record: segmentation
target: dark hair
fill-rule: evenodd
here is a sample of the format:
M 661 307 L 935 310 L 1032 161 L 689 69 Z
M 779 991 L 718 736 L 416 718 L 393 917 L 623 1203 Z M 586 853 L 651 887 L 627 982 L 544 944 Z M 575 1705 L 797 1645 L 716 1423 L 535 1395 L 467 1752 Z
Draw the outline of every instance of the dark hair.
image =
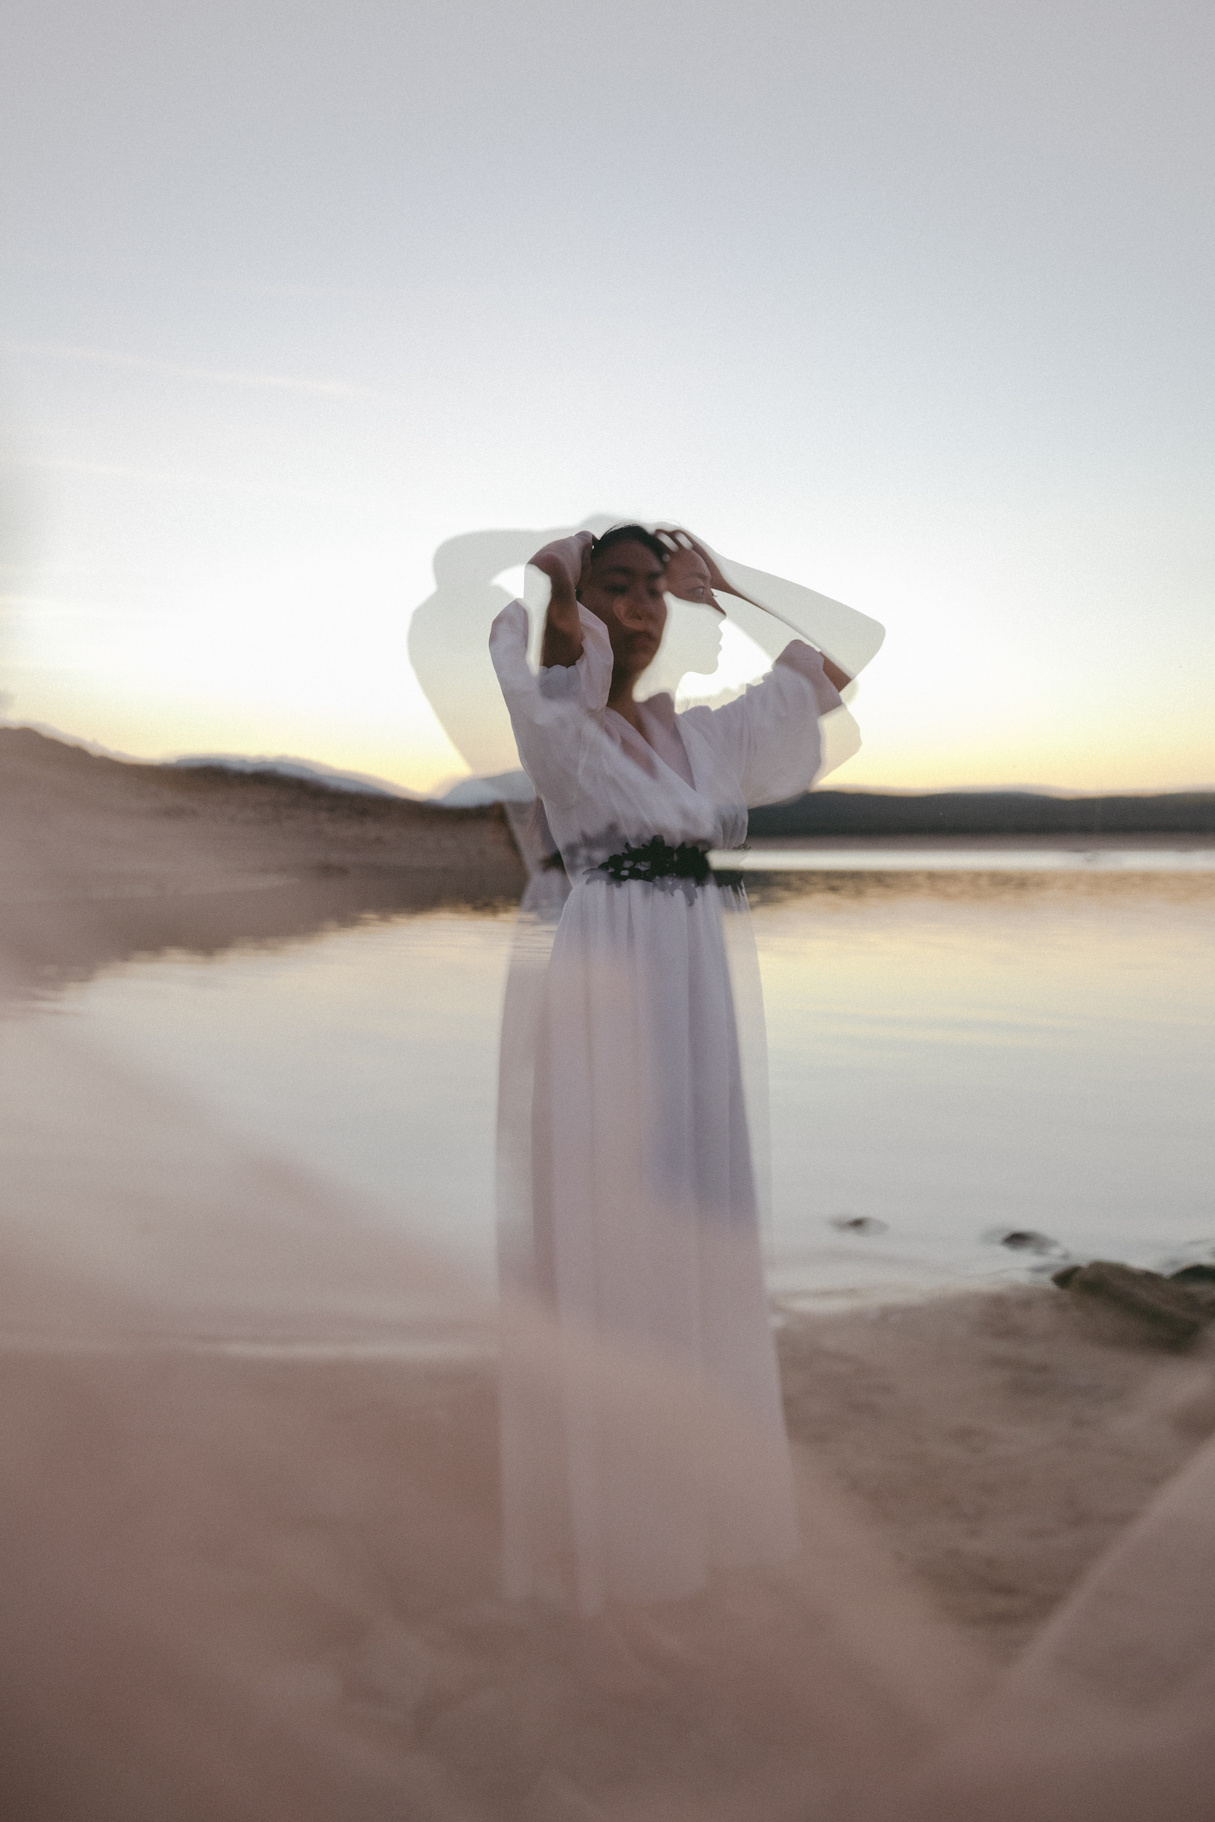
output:
M 643 545 L 665 565 L 671 553 L 656 536 L 640 524 L 628 523 L 613 526 L 600 537 L 593 540 L 590 553 L 592 562 L 598 562 L 606 551 L 623 542 L 636 542 Z

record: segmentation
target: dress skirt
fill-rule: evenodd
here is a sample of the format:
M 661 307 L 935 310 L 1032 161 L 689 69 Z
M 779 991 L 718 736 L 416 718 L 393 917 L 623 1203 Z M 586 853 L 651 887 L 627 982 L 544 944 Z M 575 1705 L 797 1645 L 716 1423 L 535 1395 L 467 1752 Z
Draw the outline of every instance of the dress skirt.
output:
M 547 951 L 543 922 L 524 928 L 504 1024 L 502 1130 L 508 1171 L 531 1214 L 503 1228 L 502 1273 L 505 1296 L 552 1316 L 567 1357 L 557 1374 L 536 1375 L 503 1323 L 502 1418 L 505 1580 L 508 1595 L 552 1595 L 593 1614 L 607 1602 L 676 1599 L 702 1588 L 713 1569 L 781 1561 L 797 1550 L 789 1463 L 764 1281 L 752 1149 L 720 887 L 676 880 L 618 882 L 591 877 L 573 885 Z M 633 1386 L 678 1384 L 715 1403 L 759 1446 L 748 1454 L 747 1484 L 724 1495 L 719 1471 L 708 1477 L 695 1451 L 644 1440 L 632 1405 L 610 1386 L 616 1366 Z

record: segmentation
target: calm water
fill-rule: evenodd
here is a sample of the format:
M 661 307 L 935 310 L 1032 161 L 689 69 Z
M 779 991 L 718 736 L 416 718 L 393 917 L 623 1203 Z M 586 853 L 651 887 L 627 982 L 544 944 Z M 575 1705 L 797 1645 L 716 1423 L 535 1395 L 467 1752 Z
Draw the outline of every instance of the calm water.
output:
M 1125 873 L 826 873 L 752 886 L 768 1016 L 773 1140 L 773 1284 L 785 1294 L 831 1298 L 1026 1271 L 1036 1259 L 997 1244 L 1006 1229 L 1038 1229 L 1065 1249 L 1152 1264 L 1215 1250 L 1210 1095 L 1215 1026 L 1215 876 L 1199 872 Z M 129 963 L 59 994 L 48 1014 L 71 1020 L 84 1036 L 196 1095 L 231 1128 L 386 1205 L 487 1272 L 493 1267 L 492 1146 L 498 1017 L 512 935 L 510 914 L 449 911 L 397 917 L 278 946 Z M 861 1233 L 834 1224 L 859 1218 L 871 1226 Z

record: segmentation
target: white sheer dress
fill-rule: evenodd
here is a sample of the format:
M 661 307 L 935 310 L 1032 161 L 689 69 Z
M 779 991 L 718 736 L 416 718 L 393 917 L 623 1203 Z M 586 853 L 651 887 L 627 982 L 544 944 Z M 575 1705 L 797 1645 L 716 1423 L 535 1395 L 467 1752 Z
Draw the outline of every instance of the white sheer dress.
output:
M 787 1449 L 762 1265 L 753 1146 L 767 1137 L 749 1130 L 735 1006 L 740 969 L 730 969 L 724 913 L 746 908 L 740 891 L 686 878 L 613 880 L 598 864 L 659 837 L 672 848 L 731 849 L 745 842 L 748 805 L 785 798 L 809 787 L 820 764 L 819 717 L 840 703 L 813 648 L 794 643 L 761 681 L 726 706 L 674 712 L 669 696 L 645 704 L 649 742 L 606 706 L 613 664 L 606 628 L 581 609 L 584 651 L 576 666 L 532 672 L 527 659 L 528 613 L 515 601 L 494 622 L 490 647 L 523 764 L 534 783 L 572 885 L 549 945 L 540 915 L 532 960 L 517 957 L 504 1020 L 500 1114 L 501 1275 L 505 1309 L 537 1301 L 565 1333 L 692 1376 L 731 1403 L 769 1444 L 740 1499 L 707 1507 L 692 1473 L 640 1455 L 572 1365 L 559 1390 L 538 1391 L 504 1321 L 501 1394 L 506 1592 L 565 1598 L 592 1614 L 610 1600 L 660 1600 L 694 1593 L 714 1568 L 779 1561 L 797 1550 Z M 758 996 L 753 944 L 746 988 Z

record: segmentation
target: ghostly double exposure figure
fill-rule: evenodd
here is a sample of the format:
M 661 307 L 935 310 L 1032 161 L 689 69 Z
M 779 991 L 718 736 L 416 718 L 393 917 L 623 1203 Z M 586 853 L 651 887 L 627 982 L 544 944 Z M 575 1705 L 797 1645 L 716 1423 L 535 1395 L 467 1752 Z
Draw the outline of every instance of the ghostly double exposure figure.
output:
M 609 1603 L 681 1598 L 702 1587 L 715 1569 L 779 1562 L 797 1551 L 792 1486 L 763 1275 L 760 1186 L 766 1181 L 763 1029 L 757 965 L 741 888 L 716 882 L 707 854 L 745 843 L 748 807 L 804 792 L 824 769 L 825 725 L 832 723 L 835 762 L 858 742 L 839 693 L 881 641 L 881 628 L 838 604 L 720 559 L 685 533 L 589 522 L 575 534 L 480 532 L 444 545 L 436 556 L 436 593 L 415 615 L 410 654 L 439 716 L 469 764 L 515 800 L 536 794 L 531 810 L 511 809 L 533 880 L 521 910 L 502 1027 L 499 1100 L 499 1250 L 503 1313 L 500 1386 L 506 1592 L 570 1602 L 588 1616 Z M 608 1347 L 738 1408 L 757 1447 L 735 1498 L 711 1500 L 696 1452 L 658 1457 L 618 1424 L 583 1362 L 587 1345 Z M 757 681 L 680 711 L 675 696 L 688 673 L 711 695 L 726 613 L 775 664 Z M 545 1378 L 530 1370 L 523 1314 L 539 1307 L 571 1341 L 569 1371 Z M 495 578 L 529 556 L 524 598 L 510 599 Z M 487 630 L 493 670 L 487 678 L 477 650 Z

